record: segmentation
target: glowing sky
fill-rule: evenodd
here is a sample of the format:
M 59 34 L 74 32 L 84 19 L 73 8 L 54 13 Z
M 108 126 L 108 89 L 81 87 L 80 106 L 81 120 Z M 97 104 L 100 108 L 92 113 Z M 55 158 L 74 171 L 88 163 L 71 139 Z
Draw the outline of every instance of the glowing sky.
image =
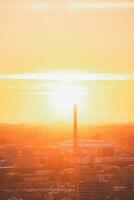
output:
M 63 0 L 55 1 L 49 0 L 43 1 L 21 0 L 17 1 L 13 0 L 0 0 L 0 7 L 0 69 L 1 73 L 41 72 L 53 70 L 61 70 L 65 69 L 82 70 L 90 72 L 115 72 L 130 73 L 134 72 L 134 58 L 133 60 L 134 52 L 134 25 L 134 5 L 133 1 L 114 1 L 114 3 L 109 3 L 112 1 L 104 1 L 107 3 L 91 3 L 92 1 Z
M 134 0 L 109 0 L 105 1 L 77 0 L 11 0 L 1 0 L 0 3 L 0 100 L 0 111 L 1 109 L 0 121 L 38 121 L 57 120 L 53 113 L 57 111 L 51 104 L 50 96 L 45 94 L 51 90 L 51 84 L 57 84 L 52 81 L 61 81 L 70 79 L 66 72 L 73 73 L 70 78 L 79 82 L 80 85 L 84 85 L 88 90 L 85 102 L 86 107 L 82 108 L 81 120 L 86 121 L 121 121 L 125 118 L 129 121 L 134 121 L 134 96 L 133 92 L 134 70 Z M 62 112 L 58 119 L 59 121 L 63 117 Z M 54 74 L 60 72 L 60 78 Z M 70 112 L 66 117 L 69 118 Z

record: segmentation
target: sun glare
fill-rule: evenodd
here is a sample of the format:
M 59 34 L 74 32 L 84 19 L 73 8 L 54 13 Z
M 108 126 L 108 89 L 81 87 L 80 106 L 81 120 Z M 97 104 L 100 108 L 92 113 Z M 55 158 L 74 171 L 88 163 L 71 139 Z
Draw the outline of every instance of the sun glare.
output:
M 78 104 L 76 105 L 80 106 L 83 96 L 86 94 L 86 88 L 83 87 L 79 85 L 71 84 L 67 84 L 63 83 L 63 84 L 56 85 L 53 89 L 52 94 L 52 100 L 54 105 L 60 109 L 69 108 L 71 108 L 74 104 Z

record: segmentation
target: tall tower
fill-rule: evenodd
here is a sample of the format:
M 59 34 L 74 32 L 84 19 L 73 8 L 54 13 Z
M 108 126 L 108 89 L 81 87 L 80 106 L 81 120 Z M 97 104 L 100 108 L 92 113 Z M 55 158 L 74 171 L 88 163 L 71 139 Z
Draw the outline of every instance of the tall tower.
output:
M 77 161 L 77 155 L 78 141 L 78 134 L 77 119 L 77 104 L 74 104 L 73 109 L 73 145 L 75 158 L 76 160 L 74 161 Z
M 74 157 L 74 166 L 75 182 L 75 190 L 76 200 L 78 200 L 78 167 L 77 163 L 78 149 L 78 134 L 77 119 L 77 106 L 78 105 L 74 104 L 73 109 L 73 141 Z

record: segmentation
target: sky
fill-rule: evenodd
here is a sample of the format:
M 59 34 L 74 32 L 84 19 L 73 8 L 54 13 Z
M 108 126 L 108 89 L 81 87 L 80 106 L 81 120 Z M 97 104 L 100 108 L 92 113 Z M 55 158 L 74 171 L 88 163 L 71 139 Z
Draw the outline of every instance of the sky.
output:
M 53 89 L 57 90 L 57 82 L 64 85 L 61 76 L 66 80 L 71 78 L 62 74 L 73 74 L 72 79 L 75 79 L 75 85 L 82 85 L 87 91 L 83 103 L 83 107 L 80 111 L 80 121 L 118 122 L 124 121 L 134 121 L 134 96 L 133 92 L 134 70 L 134 0 L 110 0 L 104 1 L 82 0 L 18 0 L 0 0 L 0 100 L 0 121 L 4 122 L 41 121 L 70 120 L 71 113 L 64 110 L 57 116 L 54 114 L 60 109 L 51 104 L 52 97 L 48 93 Z M 62 75 L 57 77 L 54 73 Z M 64 112 L 68 113 L 65 116 Z

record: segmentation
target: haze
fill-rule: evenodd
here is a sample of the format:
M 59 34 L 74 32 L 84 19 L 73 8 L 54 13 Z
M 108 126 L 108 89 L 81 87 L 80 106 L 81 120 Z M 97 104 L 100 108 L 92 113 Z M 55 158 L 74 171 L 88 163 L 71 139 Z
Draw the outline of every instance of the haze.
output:
M 37 73 L 68 73 L 101 74 L 109 74 L 109 77 L 118 75 L 117 79 L 111 81 L 102 79 L 101 81 L 97 78 L 93 81 L 87 80 L 83 82 L 78 80 L 79 84 L 87 89 L 87 95 L 83 98 L 82 105 L 80 109 L 80 121 L 95 122 L 118 122 L 123 121 L 132 122 L 134 119 L 134 96 L 133 91 L 134 55 L 134 1 L 105 1 L 101 2 L 93 1 L 55 1 L 36 1 L 29 0 L 25 1 L 1 0 L 0 3 L 0 88 L 0 108 L 1 112 L 0 121 L 8 122 L 51 121 L 60 120 L 71 120 L 71 111 L 60 110 L 58 117 L 56 114 L 60 109 L 51 104 L 51 98 L 48 94 L 51 90 L 51 85 L 55 79 L 51 83 L 45 80 L 34 80 L 37 78 L 30 79 L 29 74 L 34 74 L 36 78 Z M 128 77 L 120 80 L 121 75 Z M 13 75 L 19 74 L 17 80 Z M 1 78 L 4 74 L 5 78 Z M 23 78 L 20 76 L 24 74 Z

